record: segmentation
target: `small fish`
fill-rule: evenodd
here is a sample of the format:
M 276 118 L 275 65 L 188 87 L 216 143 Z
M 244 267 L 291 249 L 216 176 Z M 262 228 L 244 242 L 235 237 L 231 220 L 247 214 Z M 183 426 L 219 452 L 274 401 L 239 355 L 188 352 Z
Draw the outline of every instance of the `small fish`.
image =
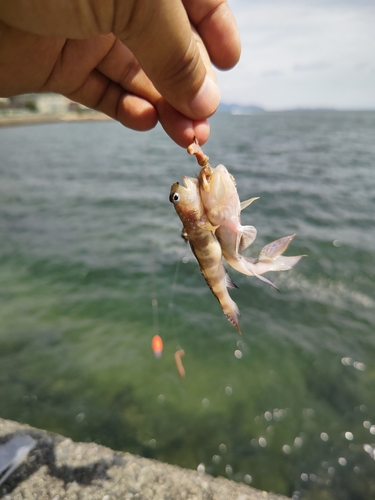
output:
M 0 486 L 4 483 L 11 474 L 17 469 L 28 454 L 36 445 L 38 442 L 28 435 L 15 435 L 10 440 L 5 443 L 0 445 L 0 477 Z
M 242 255 L 243 250 L 253 243 L 258 233 L 253 226 L 241 226 L 240 211 L 259 198 L 252 198 L 241 203 L 239 199 L 234 178 L 228 171 L 224 165 L 219 165 L 213 169 L 209 166 L 208 157 L 204 155 L 198 144 L 192 144 L 188 149 L 189 153 L 195 155 L 202 168 L 198 177 L 200 194 L 207 217 L 214 228 L 218 240 L 221 246 L 223 255 L 229 265 L 239 272 L 249 276 L 254 276 L 276 288 L 273 283 L 261 275 L 269 271 L 275 271 L 290 270 L 303 256 L 286 257 L 281 255 L 295 235 L 287 236 L 270 243 L 262 249 L 257 259 L 249 258 Z
M 163 348 L 163 343 L 162 339 L 159 335 L 155 335 L 152 340 L 151 345 L 153 353 L 154 351 L 155 358 L 160 358 L 162 354 Z
M 231 298 L 228 292 L 227 288 L 237 288 L 229 276 L 222 262 L 222 253 L 220 245 L 214 233 L 215 229 L 207 219 L 199 193 L 198 179 L 183 176 L 184 187 L 178 183 L 174 183 L 171 187 L 169 200 L 173 203 L 176 211 L 180 218 L 184 228 L 184 232 L 189 242 L 191 248 L 199 264 L 201 272 L 212 292 L 219 302 L 226 317 L 237 329 L 241 334 L 238 319 L 239 311 L 237 305 Z

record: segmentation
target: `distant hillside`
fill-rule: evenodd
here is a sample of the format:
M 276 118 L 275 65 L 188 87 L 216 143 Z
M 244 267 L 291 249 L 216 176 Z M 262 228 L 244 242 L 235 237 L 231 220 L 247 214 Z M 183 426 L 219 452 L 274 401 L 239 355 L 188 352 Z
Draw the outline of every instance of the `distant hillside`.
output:
M 228 112 L 232 114 L 247 114 L 262 113 L 266 111 L 262 108 L 263 107 L 252 105 L 229 104 L 227 103 L 220 103 L 219 106 L 218 111 L 223 112 Z

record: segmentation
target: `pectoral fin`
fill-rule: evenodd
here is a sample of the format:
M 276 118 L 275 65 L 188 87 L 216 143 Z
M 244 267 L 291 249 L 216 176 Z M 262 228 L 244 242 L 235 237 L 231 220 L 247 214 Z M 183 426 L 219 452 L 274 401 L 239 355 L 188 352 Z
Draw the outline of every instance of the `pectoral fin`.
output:
M 238 287 L 233 281 L 228 272 L 226 270 L 225 275 L 225 283 L 227 288 L 232 289 L 238 289 Z
M 255 227 L 251 226 L 242 226 L 242 234 L 239 245 L 239 250 L 242 254 L 242 251 L 252 244 L 255 239 L 256 239 L 257 231 Z
M 184 243 L 188 243 L 189 241 L 188 235 L 184 227 L 184 225 L 181 230 L 181 238 L 186 242 Z

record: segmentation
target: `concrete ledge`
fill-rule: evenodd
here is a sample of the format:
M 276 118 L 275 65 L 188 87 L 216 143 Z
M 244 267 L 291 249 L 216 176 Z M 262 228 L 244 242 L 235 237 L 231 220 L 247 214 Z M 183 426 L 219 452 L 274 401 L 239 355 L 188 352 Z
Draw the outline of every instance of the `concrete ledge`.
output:
M 94 443 L 76 443 L 71 440 L 58 435 L 0 418 L 0 445 L 16 435 L 28 434 L 37 441 L 37 445 L 19 467 L 0 488 L 0 498 L 6 500 L 125 500 L 129 499 L 150 500 L 281 500 L 287 497 L 260 491 L 245 485 L 222 478 L 214 478 L 208 475 L 132 455 L 128 453 L 117 452 Z

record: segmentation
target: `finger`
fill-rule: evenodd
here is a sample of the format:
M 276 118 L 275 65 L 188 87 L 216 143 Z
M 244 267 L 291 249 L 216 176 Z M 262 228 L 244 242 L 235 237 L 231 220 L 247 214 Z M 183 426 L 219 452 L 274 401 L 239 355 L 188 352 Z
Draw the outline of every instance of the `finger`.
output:
M 152 129 L 158 123 L 158 115 L 153 105 L 144 99 L 126 92 L 118 85 L 107 78 L 99 72 L 94 69 L 87 78 L 84 84 L 75 91 L 69 94 L 65 94 L 68 98 L 80 103 L 88 107 L 104 113 L 110 117 L 118 121 L 128 128 L 139 131 L 144 131 Z
M 119 121 L 124 125 L 135 130 L 148 130 L 153 127 L 158 119 L 165 130 L 176 143 L 185 148 L 193 141 L 196 135 L 201 144 L 205 143 L 209 135 L 209 126 L 206 121 L 196 122 L 182 115 L 163 99 L 140 67 L 132 52 L 112 35 L 102 35 L 83 40 L 67 40 L 51 75 L 41 91 L 52 91 L 61 93 L 74 100 L 94 109 L 98 110 Z
M 207 120 L 194 121 L 187 118 L 181 114 L 162 98 L 158 102 L 156 108 L 150 103 L 144 99 L 125 92 L 120 86 L 112 82 L 99 72 L 93 71 L 82 86 L 76 91 L 65 96 L 86 106 L 106 114 L 128 128 L 139 131 L 145 131 L 154 128 L 159 120 L 165 131 L 180 147 L 187 148 L 196 138 L 202 146 L 209 137 L 210 128 Z
M 227 0 L 182 0 L 191 21 L 197 30 L 202 39 L 212 61 L 219 69 L 229 69 L 237 63 L 240 57 L 241 47 L 239 35 L 235 19 L 226 1 Z
M 52 91 L 60 93 L 91 108 L 98 110 L 119 121 L 124 125 L 135 130 L 149 130 L 157 124 L 157 113 L 154 106 L 150 101 L 156 102 L 160 96 L 146 76 L 139 67 L 133 55 L 112 35 L 104 35 L 91 37 L 84 40 L 67 40 L 53 69 L 41 91 Z M 107 70 L 102 73 L 101 69 Z
M 161 98 L 157 104 L 157 109 L 160 123 L 168 135 L 181 147 L 186 148 L 196 139 L 203 145 L 208 139 L 210 132 L 210 127 L 207 120 L 194 121 L 184 116 L 171 106 L 165 99 Z
M 197 120 L 210 116 L 217 108 L 219 101 L 219 90 L 215 83 L 207 76 L 207 72 L 191 29 L 189 20 L 182 3 L 178 0 L 133 0 L 132 23 L 124 22 L 124 16 L 115 14 L 114 32 L 120 39 L 132 52 L 147 75 L 161 95 L 176 109 L 189 118 Z
M 112 39 L 114 42 L 106 55 L 97 66 L 98 70 L 111 80 L 118 83 L 121 87 L 132 93 L 142 97 L 147 100 L 156 108 L 159 120 L 164 129 L 171 138 L 179 145 L 185 148 L 194 141 L 194 136 L 198 139 L 200 144 L 204 144 L 208 140 L 210 129 L 209 125 L 206 120 L 196 121 L 190 119 L 183 115 L 175 109 L 163 98 L 160 95 L 140 67 L 130 50 L 117 40 Z M 201 45 L 202 55 L 205 64 L 211 66 L 207 52 L 205 51 L 198 35 L 195 35 L 197 43 Z M 211 67 L 212 78 L 216 78 Z M 110 40 L 110 36 L 106 38 Z
M 181 114 L 161 97 L 155 107 L 144 99 L 125 92 L 121 87 L 108 79 L 95 69 L 89 76 L 83 85 L 76 91 L 65 96 L 71 99 L 93 109 L 103 112 L 128 128 L 139 131 L 151 130 L 159 120 L 165 131 L 180 147 L 187 148 L 196 138 L 202 146 L 209 137 L 210 128 L 207 120 L 194 121 L 187 118 Z

